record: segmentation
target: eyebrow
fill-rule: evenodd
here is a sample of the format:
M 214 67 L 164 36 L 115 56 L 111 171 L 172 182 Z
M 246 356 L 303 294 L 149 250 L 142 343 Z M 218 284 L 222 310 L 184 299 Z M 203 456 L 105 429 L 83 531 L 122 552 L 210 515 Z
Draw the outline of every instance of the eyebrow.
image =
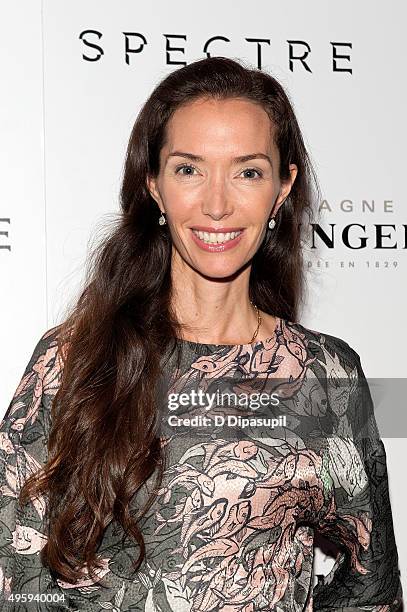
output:
M 256 152 L 258 153 L 254 153 L 235 157 L 231 160 L 235 163 L 242 163 L 250 160 L 259 158 L 267 160 L 272 167 L 272 162 L 269 156 L 260 152 Z M 171 157 L 175 156 L 179 157 L 183 157 L 197 162 L 205 161 L 203 157 L 191 153 L 180 151 L 174 151 L 168 155 L 167 160 Z

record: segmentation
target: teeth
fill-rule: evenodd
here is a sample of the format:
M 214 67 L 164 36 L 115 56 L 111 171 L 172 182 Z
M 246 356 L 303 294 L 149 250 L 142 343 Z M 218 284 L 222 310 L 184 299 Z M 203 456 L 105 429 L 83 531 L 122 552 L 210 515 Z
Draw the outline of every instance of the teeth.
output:
M 241 231 L 226 233 L 211 233 L 194 230 L 192 230 L 200 239 L 206 243 L 211 244 L 215 244 L 224 243 L 229 241 L 233 239 L 241 233 Z

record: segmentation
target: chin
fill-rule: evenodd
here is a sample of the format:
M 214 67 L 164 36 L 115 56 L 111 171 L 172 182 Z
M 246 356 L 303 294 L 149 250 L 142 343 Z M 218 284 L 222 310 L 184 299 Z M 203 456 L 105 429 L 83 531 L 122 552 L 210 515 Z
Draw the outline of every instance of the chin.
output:
M 244 264 L 242 263 L 241 265 L 231 266 L 216 266 L 198 267 L 197 270 L 200 274 L 209 278 L 218 279 L 225 279 L 231 277 L 235 275 L 240 271 Z

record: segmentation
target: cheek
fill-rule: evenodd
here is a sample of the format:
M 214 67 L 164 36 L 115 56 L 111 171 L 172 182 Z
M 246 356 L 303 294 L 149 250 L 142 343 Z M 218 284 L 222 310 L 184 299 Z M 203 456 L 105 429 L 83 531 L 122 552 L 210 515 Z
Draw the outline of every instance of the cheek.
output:
M 188 217 L 199 209 L 200 200 L 197 193 L 175 186 L 172 186 L 165 194 L 165 200 L 167 212 L 175 219 L 182 218 Z
M 268 184 L 261 185 L 235 185 L 227 196 L 232 206 L 232 217 L 253 225 L 261 225 L 265 223 L 271 211 L 276 196 L 274 193 L 275 189 Z M 202 206 L 205 202 L 205 196 L 198 185 L 190 185 L 180 182 L 169 180 L 163 182 L 161 192 L 168 214 L 172 217 L 174 224 L 185 219 L 190 219 L 200 214 Z
M 250 203 L 246 203 L 242 210 L 247 222 L 251 223 L 255 225 L 260 225 L 264 224 L 270 214 L 272 207 L 272 199 L 260 196 L 257 198 L 253 198 Z

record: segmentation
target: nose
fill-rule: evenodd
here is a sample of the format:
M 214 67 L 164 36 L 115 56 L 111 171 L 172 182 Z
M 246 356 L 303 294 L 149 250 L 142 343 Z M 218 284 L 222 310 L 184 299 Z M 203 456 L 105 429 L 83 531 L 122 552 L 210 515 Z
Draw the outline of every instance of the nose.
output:
M 203 214 L 207 215 L 216 220 L 219 220 L 232 214 L 233 210 L 233 206 L 229 196 L 225 178 L 221 172 L 215 174 L 208 180 L 205 193 L 203 197 L 201 209 Z

